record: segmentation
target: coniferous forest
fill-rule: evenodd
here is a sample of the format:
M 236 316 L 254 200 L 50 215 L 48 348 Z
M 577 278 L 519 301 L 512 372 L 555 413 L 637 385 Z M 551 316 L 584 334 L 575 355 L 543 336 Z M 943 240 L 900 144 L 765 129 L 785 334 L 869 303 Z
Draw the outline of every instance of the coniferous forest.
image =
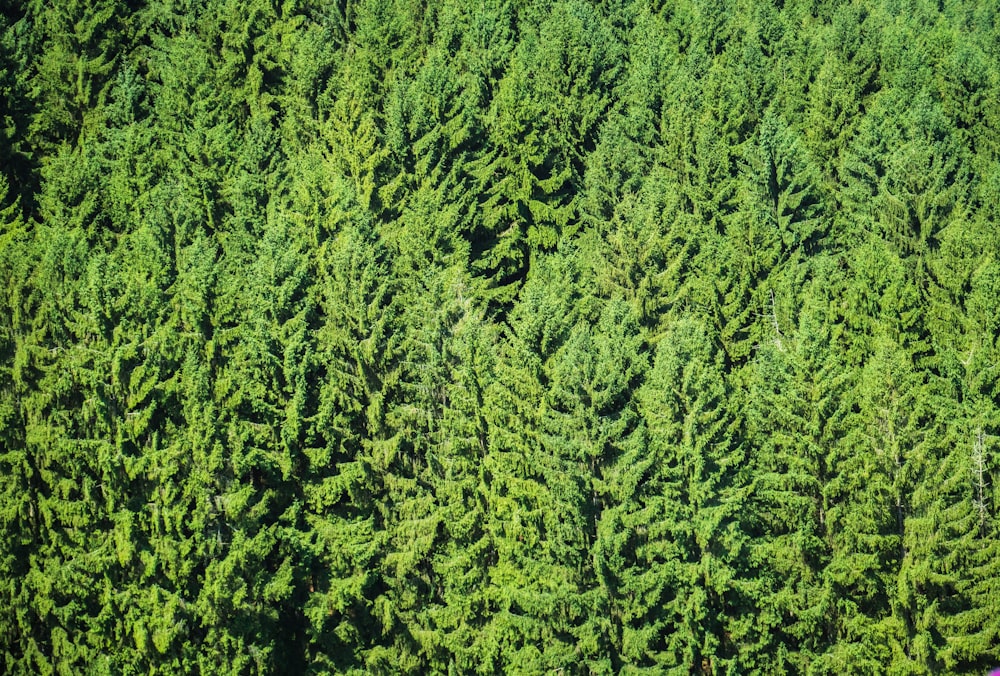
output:
M 1000 660 L 1000 9 L 970 0 L 0 0 L 0 74 L 0 672 L 13 674 L 514 673 L 878 674 L 982 673 Z

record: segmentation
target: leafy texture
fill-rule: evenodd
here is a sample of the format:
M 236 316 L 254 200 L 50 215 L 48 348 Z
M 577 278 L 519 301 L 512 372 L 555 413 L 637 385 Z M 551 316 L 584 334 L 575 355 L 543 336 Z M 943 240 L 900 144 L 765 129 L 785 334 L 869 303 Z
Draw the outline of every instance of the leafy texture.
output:
M 999 17 L 990 3 L 966 1 L 466 0 L 134 0 L 0 1 L 0 508 L 0 673 L 147 673 L 627 673 L 724 674 L 983 673 L 1000 662 L 1000 120 Z

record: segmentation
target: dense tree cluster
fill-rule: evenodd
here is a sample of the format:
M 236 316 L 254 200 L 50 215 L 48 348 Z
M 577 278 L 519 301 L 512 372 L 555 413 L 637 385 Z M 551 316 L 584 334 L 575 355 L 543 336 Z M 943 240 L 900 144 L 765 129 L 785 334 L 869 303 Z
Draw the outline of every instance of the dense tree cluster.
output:
M 0 671 L 7 673 L 877 673 L 980 672 L 1000 660 L 1000 14 L 992 3 L 957 0 L 674 0 L 4 0 L 0 29 L 0 624 Z

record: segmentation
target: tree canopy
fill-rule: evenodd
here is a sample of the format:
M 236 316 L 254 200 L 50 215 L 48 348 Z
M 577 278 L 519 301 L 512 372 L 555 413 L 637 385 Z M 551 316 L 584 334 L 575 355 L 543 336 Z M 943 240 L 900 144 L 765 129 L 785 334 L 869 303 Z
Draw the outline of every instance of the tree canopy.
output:
M 1000 662 L 1000 13 L 989 3 L 955 0 L 778 1 L 636 0 L 131 0 L 0 1 L 0 408 L 0 673 L 811 673 L 981 673 Z

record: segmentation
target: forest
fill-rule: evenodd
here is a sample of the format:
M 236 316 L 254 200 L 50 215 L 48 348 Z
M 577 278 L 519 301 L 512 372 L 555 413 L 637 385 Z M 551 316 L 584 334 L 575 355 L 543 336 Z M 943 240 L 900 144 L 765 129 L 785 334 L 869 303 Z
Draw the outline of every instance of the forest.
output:
M 1000 7 L 971 0 L 0 0 L 0 672 L 10 674 L 982 674 L 1000 662 Z

